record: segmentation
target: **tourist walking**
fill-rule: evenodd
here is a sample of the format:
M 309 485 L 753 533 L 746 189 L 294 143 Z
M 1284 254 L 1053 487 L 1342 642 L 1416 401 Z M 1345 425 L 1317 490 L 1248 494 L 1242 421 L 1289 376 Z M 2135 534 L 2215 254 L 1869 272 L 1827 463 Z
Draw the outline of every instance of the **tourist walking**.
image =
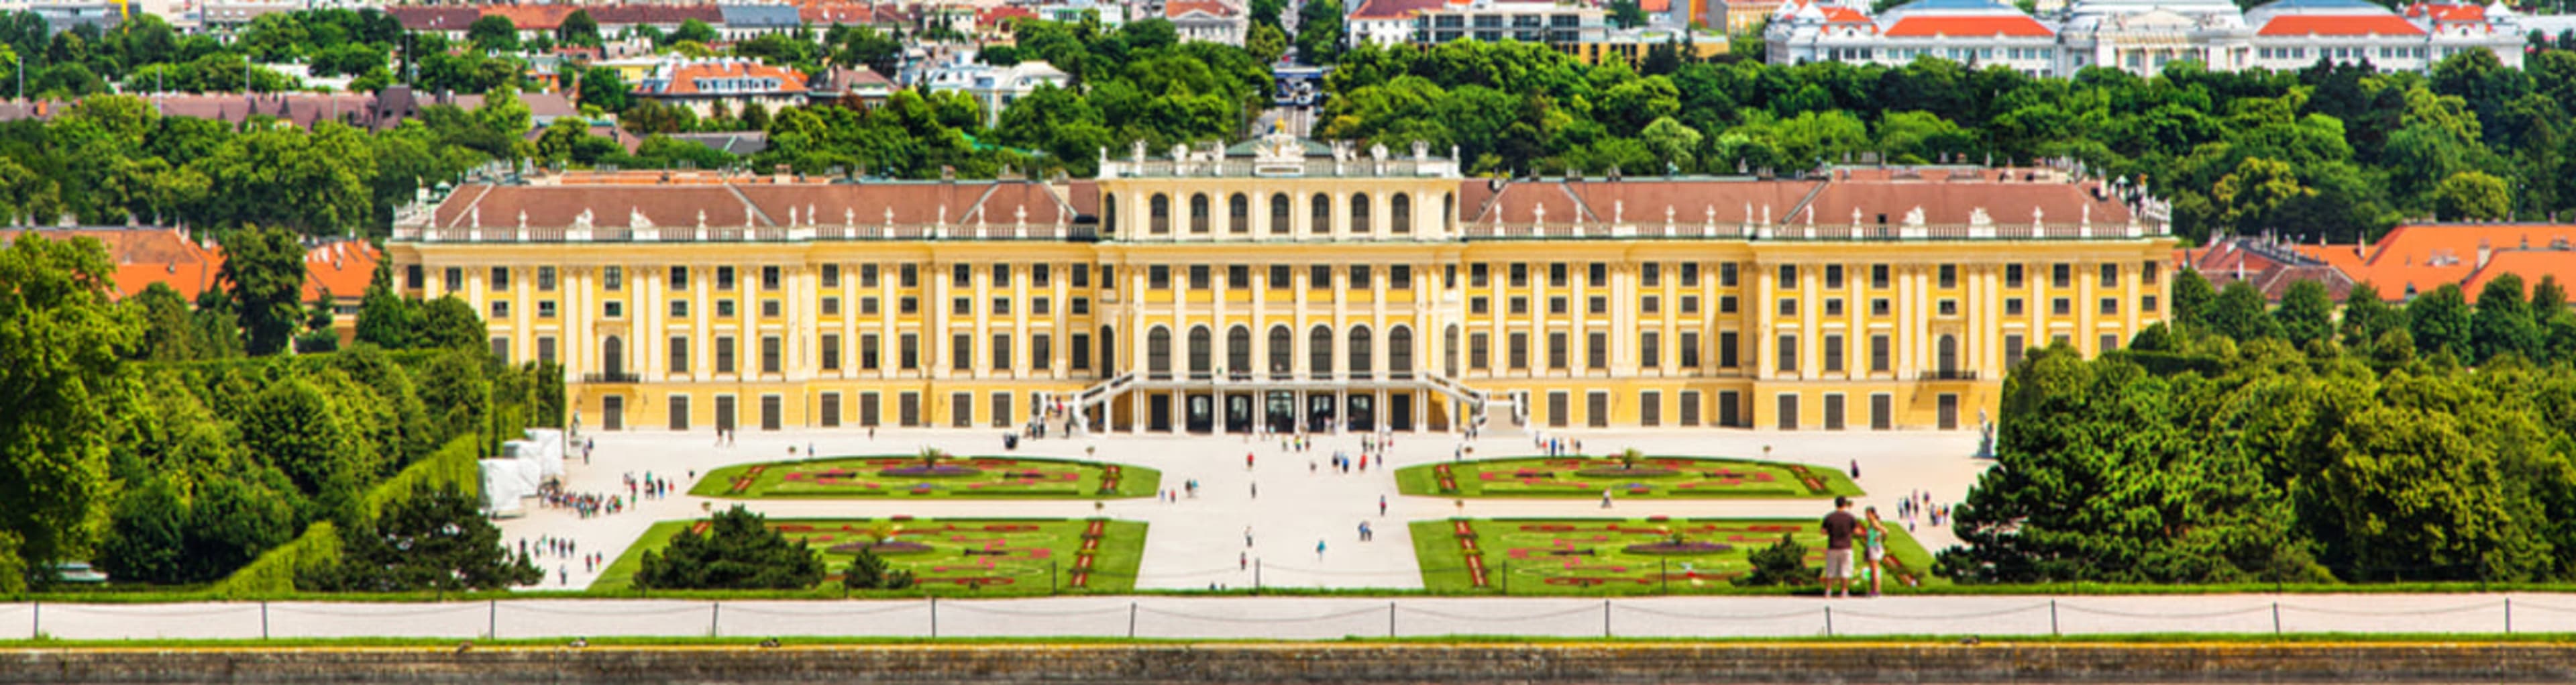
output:
M 1247 526 L 1244 530 L 1244 534 L 1245 545 L 1247 549 L 1253 547 L 1253 527 Z
M 1885 543 L 1886 529 L 1880 516 L 1873 505 L 1865 509 L 1866 526 L 1864 548 L 1865 558 L 1869 571 L 1869 587 L 1868 596 L 1874 598 L 1881 594 L 1881 580 L 1882 562 L 1885 556 Z
M 1382 519 L 1385 516 L 1388 508 L 1387 498 L 1382 494 L 1378 500 L 1379 515 Z
M 1852 567 L 1852 539 L 1859 522 L 1848 511 L 1851 505 L 1848 497 L 1838 495 L 1835 499 L 1835 510 L 1824 517 L 1820 527 L 1828 539 L 1820 582 L 1829 598 L 1838 593 L 1847 598 Z
M 1319 539 L 1316 548 L 1318 556 L 1318 560 L 1321 561 L 1326 551 L 1326 544 L 1324 540 Z

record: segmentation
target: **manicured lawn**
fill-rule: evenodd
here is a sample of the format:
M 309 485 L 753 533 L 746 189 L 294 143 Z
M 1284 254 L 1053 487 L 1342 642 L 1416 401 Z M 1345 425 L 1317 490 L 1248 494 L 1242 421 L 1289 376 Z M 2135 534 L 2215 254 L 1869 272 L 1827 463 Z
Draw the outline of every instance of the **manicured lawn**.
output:
M 1785 532 L 1807 547 L 1808 566 L 1821 569 L 1824 541 L 1816 520 L 1691 518 L 1675 520 L 1590 518 L 1582 519 L 1452 519 L 1411 522 L 1411 531 L 1427 589 L 1436 592 L 1489 592 L 1515 595 L 1582 596 L 1775 592 L 1779 589 L 1736 588 L 1730 580 L 1751 570 L 1747 555 L 1778 542 Z M 1888 548 L 1895 565 L 1887 571 L 1886 592 L 1903 592 L 1907 576 L 1935 586 L 1947 583 L 1930 575 L 1931 558 L 1897 522 L 1890 521 Z M 1714 543 L 1724 549 L 1691 550 L 1687 553 L 1654 554 L 1630 550 L 1632 545 L 1666 543 L 1678 531 L 1687 543 Z
M 914 572 L 918 586 L 912 591 L 944 594 L 1047 594 L 1051 588 L 1064 592 L 1125 592 L 1133 589 L 1147 527 L 1144 522 L 1086 519 L 772 519 L 768 525 L 821 551 L 827 569 L 826 587 L 835 587 L 855 552 L 833 550 L 834 545 L 863 544 L 883 535 L 903 544 L 910 551 L 878 551 L 891 568 Z M 645 552 L 664 548 L 672 534 L 699 524 L 699 520 L 659 521 L 609 566 L 590 591 L 627 590 Z
M 1159 472 L 1150 468 L 1070 460 L 1005 456 L 977 456 L 939 459 L 937 473 L 908 473 L 922 466 L 921 458 L 910 455 L 879 455 L 733 465 L 711 471 L 691 489 L 691 495 L 742 499 L 772 497 L 836 498 L 900 497 L 1075 499 L 1146 497 L 1159 491 Z
M 1402 468 L 1395 474 L 1402 494 L 1412 495 L 1476 497 L 1573 497 L 1598 498 L 1606 487 L 1617 497 L 1682 498 L 1819 498 L 1862 495 L 1864 491 L 1838 469 L 1822 466 L 1734 459 L 1663 456 L 1647 456 L 1626 469 L 1616 457 L 1521 457 L 1427 464 Z

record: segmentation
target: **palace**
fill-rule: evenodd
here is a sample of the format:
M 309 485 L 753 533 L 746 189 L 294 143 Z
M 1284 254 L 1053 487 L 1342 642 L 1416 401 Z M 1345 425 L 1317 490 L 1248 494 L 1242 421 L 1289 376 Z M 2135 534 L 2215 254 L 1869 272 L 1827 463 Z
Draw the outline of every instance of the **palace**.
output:
M 1447 431 L 1475 415 L 1548 427 L 1718 426 L 1838 430 L 1960 427 L 1995 406 L 2003 374 L 2028 348 L 2056 343 L 2099 354 L 2163 318 L 2167 264 L 2174 254 L 2161 206 L 2142 191 L 2050 168 L 1837 167 L 1791 176 L 1475 180 L 1419 144 L 1407 153 L 1273 137 L 1233 145 L 1104 158 L 1096 180 L 898 181 L 685 172 L 563 173 L 468 185 L 400 219 L 387 251 L 406 295 L 462 297 L 487 315 L 495 355 L 563 364 L 579 411 L 605 430 L 862 425 L 1019 427 L 1054 410 L 1086 417 L 1097 430 L 1203 432 L 1331 428 Z

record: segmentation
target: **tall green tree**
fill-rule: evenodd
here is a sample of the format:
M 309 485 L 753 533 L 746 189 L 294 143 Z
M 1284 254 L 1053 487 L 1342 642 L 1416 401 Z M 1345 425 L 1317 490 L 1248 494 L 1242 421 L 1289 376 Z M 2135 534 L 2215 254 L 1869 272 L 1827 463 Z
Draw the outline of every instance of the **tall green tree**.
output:
M 2206 326 L 2211 307 L 2217 298 L 2217 292 L 2195 271 L 2187 268 L 2177 271 L 2172 284 L 2173 313 L 2176 322 L 2184 328 L 2196 330 Z
M 2481 290 L 2471 321 L 2471 335 L 2475 361 L 2483 362 L 2501 354 L 2511 353 L 2531 357 L 2543 351 L 2543 330 L 2526 305 L 2524 280 L 2518 275 L 2507 273 L 2490 280 Z
M 1300 62 L 1317 65 L 1333 64 L 1338 61 L 1346 38 L 1343 6 L 1340 0 L 1309 0 L 1299 4 L 1297 30 L 1294 42 Z
M 142 324 L 133 311 L 112 304 L 114 269 L 103 246 L 93 238 L 53 241 L 34 232 L 23 232 L 0 255 L 0 322 L 0 375 L 0 455 L 0 536 L 0 571 L 22 571 L 0 574 L 0 593 L 24 589 L 24 570 L 81 554 L 96 538 L 95 522 L 104 517 L 112 390 L 119 377 L 122 362 L 141 341 Z
M 2313 341 L 2334 339 L 2335 327 L 2333 302 L 2323 283 L 2311 280 L 2301 280 L 2290 285 L 2284 292 L 2279 309 L 2273 313 L 2284 338 L 2295 345 L 2303 346 Z
M 705 534 L 686 529 L 675 533 L 661 552 L 646 551 L 632 581 L 636 587 L 658 589 L 802 589 L 821 583 L 825 570 L 820 554 L 801 541 L 790 543 L 783 534 L 767 525 L 765 517 L 736 505 L 713 516 Z
M 2405 309 L 2408 320 L 2408 330 L 2416 348 L 2426 354 L 2448 353 L 2455 359 L 2471 359 L 2475 352 L 2472 334 L 2472 314 L 2460 285 L 2446 283 L 2410 302 Z
M 517 27 L 507 16 L 496 14 L 485 14 L 474 21 L 467 29 L 466 40 L 477 50 L 489 51 L 512 52 L 521 48 Z
M 2221 290 L 2206 318 L 2210 331 L 2241 341 L 2251 341 L 2259 338 L 2282 337 L 2281 324 L 2267 313 L 2264 296 L 2247 281 L 2233 281 Z
M 254 356 L 283 353 L 303 322 L 305 311 L 300 300 L 301 288 L 307 275 L 304 263 L 305 251 L 293 234 L 283 229 L 251 226 L 235 230 L 224 239 L 227 255 L 219 274 L 230 295 L 245 332 L 245 351 Z
M 2340 328 L 2344 345 L 2355 349 L 2377 340 L 2388 331 L 2405 327 L 2404 314 L 2382 300 L 2377 288 L 2373 283 L 2366 281 L 2356 284 L 2346 294 Z
M 296 579 L 298 589 L 375 592 L 495 590 L 538 583 L 545 574 L 529 557 L 505 549 L 498 529 L 479 511 L 479 499 L 455 487 L 415 490 L 361 527 L 344 530 L 341 537 L 342 560 L 329 568 Z

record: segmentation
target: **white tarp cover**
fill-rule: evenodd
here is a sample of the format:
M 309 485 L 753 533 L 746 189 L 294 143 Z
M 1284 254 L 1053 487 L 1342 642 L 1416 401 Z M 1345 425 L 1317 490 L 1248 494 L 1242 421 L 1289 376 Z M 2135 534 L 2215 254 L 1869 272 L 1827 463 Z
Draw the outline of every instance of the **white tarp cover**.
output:
M 541 476 L 547 479 L 558 479 L 565 474 L 564 468 L 565 446 L 562 431 L 555 429 L 532 428 L 524 430 L 525 442 L 534 444 L 534 449 L 531 455 L 538 463 Z
M 524 500 L 537 494 L 537 478 L 533 462 L 515 459 L 487 459 L 478 461 L 485 500 L 484 511 L 489 516 L 502 517 L 524 515 Z

